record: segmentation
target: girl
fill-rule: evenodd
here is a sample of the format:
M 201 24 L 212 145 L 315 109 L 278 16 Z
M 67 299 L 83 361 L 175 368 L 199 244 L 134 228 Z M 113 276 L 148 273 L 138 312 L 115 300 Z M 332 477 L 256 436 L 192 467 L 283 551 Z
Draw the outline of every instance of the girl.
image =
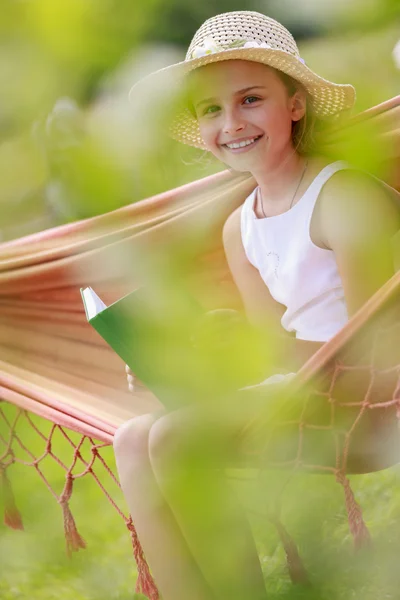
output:
M 285 332 L 288 368 L 297 368 L 346 323 L 348 319 L 394 272 L 389 240 L 399 228 L 399 217 L 392 200 L 379 182 L 341 162 L 332 163 L 310 152 L 315 124 L 319 119 L 328 119 L 352 107 L 355 95 L 352 86 L 334 84 L 319 77 L 304 65 L 291 34 L 275 20 L 254 12 L 233 12 L 213 17 L 204 23 L 193 39 L 185 61 L 163 72 L 188 84 L 188 103 L 172 124 L 173 137 L 183 142 L 206 149 L 232 169 L 251 173 L 258 185 L 240 208 L 229 217 L 222 233 L 228 264 L 243 300 L 247 319 L 262 330 Z M 195 408 L 162 415 L 146 415 L 131 420 L 117 431 L 114 444 L 120 481 L 147 558 L 164 600 L 265 599 L 266 593 L 255 545 L 246 519 L 223 477 L 223 467 L 243 459 L 244 449 L 261 405 L 268 402 L 267 394 L 248 394 L 245 402 L 233 398 L 230 405 L 221 404 L 222 416 Z M 257 442 L 262 452 L 262 437 L 258 428 Z

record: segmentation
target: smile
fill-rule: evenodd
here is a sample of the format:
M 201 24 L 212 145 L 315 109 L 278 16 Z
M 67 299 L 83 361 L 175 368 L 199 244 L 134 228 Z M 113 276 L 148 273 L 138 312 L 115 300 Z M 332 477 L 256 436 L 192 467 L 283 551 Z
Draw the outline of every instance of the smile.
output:
M 253 138 L 249 138 L 245 140 L 243 140 L 239 142 L 235 142 L 227 144 L 223 144 L 224 147 L 229 149 L 230 150 L 239 151 L 254 145 L 257 141 L 263 137 L 262 135 Z

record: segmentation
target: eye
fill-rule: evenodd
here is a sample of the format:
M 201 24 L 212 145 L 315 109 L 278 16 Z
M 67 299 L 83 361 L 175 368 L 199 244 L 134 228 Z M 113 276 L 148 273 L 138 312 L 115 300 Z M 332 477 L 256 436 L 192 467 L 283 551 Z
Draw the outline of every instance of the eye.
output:
M 245 104 L 253 104 L 253 103 L 258 101 L 262 99 L 261 98 L 254 96 L 249 96 L 245 98 L 244 101 Z
M 216 113 L 217 112 L 221 110 L 219 106 L 217 105 L 213 105 L 206 107 L 202 112 L 202 114 L 203 116 Z

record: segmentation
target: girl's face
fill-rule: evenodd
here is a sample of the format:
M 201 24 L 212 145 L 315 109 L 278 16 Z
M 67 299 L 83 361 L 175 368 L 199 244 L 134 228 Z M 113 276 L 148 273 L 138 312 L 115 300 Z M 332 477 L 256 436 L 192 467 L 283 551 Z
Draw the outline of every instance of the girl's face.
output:
M 192 75 L 192 100 L 198 121 L 201 134 L 207 149 L 220 160 L 236 171 L 248 171 L 255 174 L 261 169 L 274 166 L 293 151 L 292 134 L 292 122 L 301 119 L 305 112 L 305 97 L 301 92 L 297 92 L 290 98 L 284 84 L 274 70 L 265 65 L 256 62 L 237 60 L 228 60 L 207 65 L 195 71 Z

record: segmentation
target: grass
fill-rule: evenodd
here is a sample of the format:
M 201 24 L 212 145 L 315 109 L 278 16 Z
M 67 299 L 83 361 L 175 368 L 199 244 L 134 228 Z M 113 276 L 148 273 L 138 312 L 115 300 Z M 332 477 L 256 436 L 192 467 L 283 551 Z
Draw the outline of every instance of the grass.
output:
M 299 474 L 293 477 L 279 501 L 282 509 L 282 520 L 297 543 L 312 582 L 311 589 L 292 585 L 287 573 L 284 553 L 275 529 L 264 515 L 273 490 L 279 487 L 280 472 L 265 472 L 257 483 L 250 473 L 242 472 L 243 477 L 233 484 L 248 508 L 259 550 L 269 596 L 274 599 L 341 600 L 388 600 L 398 598 L 400 575 L 397 565 L 400 534 L 400 472 L 397 467 L 375 474 L 353 477 L 352 486 L 360 503 L 373 538 L 371 547 L 355 555 L 348 526 L 341 487 L 329 476 Z M 121 518 L 91 478 L 86 476 L 76 481 L 70 504 L 79 531 L 87 543 L 87 549 L 66 557 L 62 510 L 33 468 L 13 464 L 9 473 L 19 508 L 23 516 L 25 531 L 14 531 L 0 525 L 0 597 L 4 600 L 133 600 L 136 571 L 129 534 Z M 65 472 L 51 459 L 42 467 L 56 492 L 61 493 Z M 20 436 L 38 455 L 43 448 L 43 441 L 23 422 Z M 67 464 L 72 451 L 59 439 L 54 438 L 53 449 Z M 114 460 L 109 447 L 104 454 L 112 467 Z M 123 500 L 118 491 L 114 497 L 124 510 Z M 37 419 L 45 430 L 49 425 Z M 104 475 L 100 478 L 108 486 L 108 479 Z M 9 414 L 14 411 L 14 407 L 6 407 Z
M 64 534 L 62 509 L 33 468 L 15 464 L 9 468 L 9 475 L 18 507 L 23 517 L 24 531 L 10 530 L 2 524 L 0 528 L 0 599 L 5 600 L 13 599 L 113 600 L 132 599 L 136 578 L 136 570 L 133 558 L 130 537 L 123 520 L 89 475 L 75 481 L 70 505 L 78 530 L 87 543 L 87 549 L 67 556 Z M 61 494 L 64 484 L 65 471 L 49 456 L 39 463 L 45 476 L 57 494 Z M 41 456 L 45 443 L 24 420 L 17 429 L 22 440 L 36 456 Z M 61 435 L 55 435 L 52 444 L 53 452 L 67 464 L 71 463 L 72 451 Z M 127 512 L 122 497 L 117 488 L 110 486 L 110 478 L 104 470 L 97 468 L 95 470 L 120 507 Z M 51 425 L 35 417 L 34 421 L 46 435 Z M 111 448 L 105 448 L 102 454 L 113 468 L 114 462 Z M 6 406 L 6 412 L 11 418 L 15 411 L 12 406 Z M 89 458 L 89 445 L 83 449 L 83 458 Z M 26 454 L 20 452 L 18 457 L 27 459 Z M 76 441 L 81 437 L 72 433 L 72 438 Z

